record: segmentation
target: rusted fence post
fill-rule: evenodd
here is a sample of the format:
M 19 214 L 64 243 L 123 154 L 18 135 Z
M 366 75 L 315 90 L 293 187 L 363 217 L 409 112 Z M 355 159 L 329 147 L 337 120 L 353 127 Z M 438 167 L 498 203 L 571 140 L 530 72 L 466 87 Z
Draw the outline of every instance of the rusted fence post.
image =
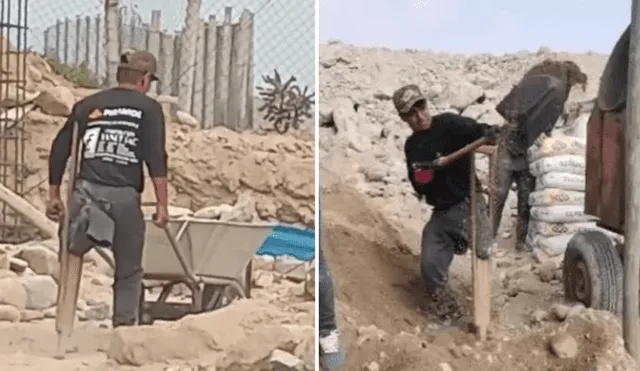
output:
M 640 11 L 640 0 L 633 0 L 631 18 L 628 81 L 627 104 L 627 116 L 625 128 L 625 183 L 626 211 L 624 269 L 624 298 L 623 331 L 626 349 L 636 361 L 640 363 L 640 303 L 639 299 L 640 281 L 640 191 L 638 187 L 640 183 L 640 104 L 634 104 L 640 101 L 640 68 L 640 26 L 638 22 L 638 15 Z

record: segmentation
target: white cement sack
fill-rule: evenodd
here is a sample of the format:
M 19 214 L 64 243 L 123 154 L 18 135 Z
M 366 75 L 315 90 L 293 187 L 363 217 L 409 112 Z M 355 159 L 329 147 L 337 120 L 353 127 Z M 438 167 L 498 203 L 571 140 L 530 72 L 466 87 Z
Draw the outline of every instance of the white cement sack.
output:
M 549 223 L 566 223 L 581 222 L 594 221 L 598 218 L 584 214 L 584 207 L 581 205 L 560 205 L 558 206 L 536 207 L 531 208 L 530 214 L 533 219 Z
M 573 191 L 561 189 L 548 188 L 530 193 L 528 201 L 530 206 L 545 206 L 568 205 L 577 205 L 581 206 L 584 205 L 585 199 L 585 192 Z
M 592 222 L 559 223 L 552 223 L 535 220 L 531 220 L 529 224 L 529 232 L 535 235 L 539 235 L 547 237 L 556 236 L 564 234 L 574 234 L 582 231 L 593 230 L 597 228 L 596 223 Z
M 575 137 L 586 140 L 587 134 L 587 127 L 590 116 L 590 111 L 580 114 L 573 122 L 564 129 L 564 135 Z
M 572 155 L 559 155 L 561 156 L 546 157 L 532 162 L 529 167 L 531 174 L 537 177 L 546 173 L 555 172 L 568 173 L 580 175 L 585 175 L 586 159 L 584 156 Z
M 584 156 L 586 152 L 586 140 L 582 138 L 578 138 L 564 135 L 559 135 L 548 137 L 542 135 L 528 150 L 528 155 L 530 162 L 532 162 L 545 157 L 550 157 L 564 155 L 575 155 Z
M 536 178 L 536 184 L 535 186 L 537 191 L 552 188 L 575 191 L 584 191 L 586 186 L 586 179 L 585 175 L 581 175 L 568 173 L 552 172 L 541 175 Z
M 558 256 L 564 254 L 565 251 L 569 242 L 573 236 L 573 234 L 564 234 L 560 235 L 551 237 L 545 237 L 539 236 L 534 239 L 534 246 L 544 251 L 547 255 L 552 256 Z

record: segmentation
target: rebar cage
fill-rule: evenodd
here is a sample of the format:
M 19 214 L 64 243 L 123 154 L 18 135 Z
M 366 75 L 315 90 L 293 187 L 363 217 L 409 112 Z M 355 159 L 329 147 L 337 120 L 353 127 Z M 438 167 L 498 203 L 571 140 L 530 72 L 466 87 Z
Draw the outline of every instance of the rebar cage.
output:
M 24 195 L 24 186 L 26 178 L 25 149 L 25 132 L 22 120 L 26 112 L 27 56 L 28 51 L 27 40 L 27 18 L 28 0 L 0 0 L 0 153 L 0 183 L 20 196 Z M 0 242 L 21 242 L 26 238 L 27 226 L 20 216 L 5 203 L 0 202 Z

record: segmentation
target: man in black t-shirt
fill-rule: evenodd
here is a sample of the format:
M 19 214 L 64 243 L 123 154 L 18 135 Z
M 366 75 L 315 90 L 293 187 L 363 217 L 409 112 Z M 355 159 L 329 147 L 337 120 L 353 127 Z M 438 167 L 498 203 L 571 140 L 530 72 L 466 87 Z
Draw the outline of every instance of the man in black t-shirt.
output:
M 487 137 L 493 140 L 498 132 L 497 128 L 484 124 L 480 124 L 470 118 L 451 113 L 444 113 L 432 117 L 428 111 L 426 99 L 416 85 L 407 85 L 394 92 L 392 99 L 399 116 L 413 129 L 413 134 L 406 140 L 404 149 L 407 163 L 408 178 L 417 194 L 433 207 L 432 217 L 423 228 L 421 243 L 421 271 L 429 292 L 429 296 L 424 309 L 444 318 L 457 317 L 461 315 L 460 307 L 457 299 L 448 286 L 448 272 L 455 254 L 465 254 L 468 249 L 470 202 L 470 156 L 465 156 L 444 167 L 437 167 L 437 157 L 450 154 L 480 138 Z M 476 197 L 478 239 L 477 256 L 484 259 L 490 256 L 493 240 L 487 205 L 483 195 L 479 193 Z M 415 168 L 413 164 L 433 162 L 434 166 L 430 167 Z
M 156 59 L 150 52 L 137 51 L 122 55 L 117 74 L 119 86 L 96 93 L 76 103 L 66 122 L 53 141 L 49 158 L 49 178 L 50 190 L 46 215 L 55 220 L 60 220 L 64 212 L 69 212 L 69 252 L 81 256 L 94 246 L 111 247 L 115 261 L 113 315 L 113 327 L 136 325 L 138 318 L 138 309 L 142 286 L 142 260 L 145 232 L 145 225 L 141 208 L 141 195 L 144 184 L 142 163 L 146 163 L 154 188 L 157 200 L 154 223 L 159 227 L 164 227 L 168 221 L 167 202 L 167 157 L 165 149 L 165 125 L 163 112 L 159 103 L 146 95 L 152 82 L 156 80 Z M 71 150 L 74 125 L 78 127 L 80 143 L 80 164 L 72 197 L 68 202 L 69 210 L 65 211 L 60 197 L 60 187 L 65 169 Z

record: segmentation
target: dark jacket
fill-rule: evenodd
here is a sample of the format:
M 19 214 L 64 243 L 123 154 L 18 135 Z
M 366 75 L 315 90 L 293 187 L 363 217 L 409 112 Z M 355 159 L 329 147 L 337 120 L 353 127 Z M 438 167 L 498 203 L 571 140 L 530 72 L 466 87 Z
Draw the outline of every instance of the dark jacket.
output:
M 542 133 L 550 132 L 563 112 L 568 93 L 566 86 L 560 79 L 547 75 L 532 75 L 522 79 L 496 107 L 496 111 L 510 124 L 515 124 L 516 128 L 510 132 L 511 137 L 506 141 L 510 144 L 508 150 L 513 156 L 526 156 L 526 151 Z

